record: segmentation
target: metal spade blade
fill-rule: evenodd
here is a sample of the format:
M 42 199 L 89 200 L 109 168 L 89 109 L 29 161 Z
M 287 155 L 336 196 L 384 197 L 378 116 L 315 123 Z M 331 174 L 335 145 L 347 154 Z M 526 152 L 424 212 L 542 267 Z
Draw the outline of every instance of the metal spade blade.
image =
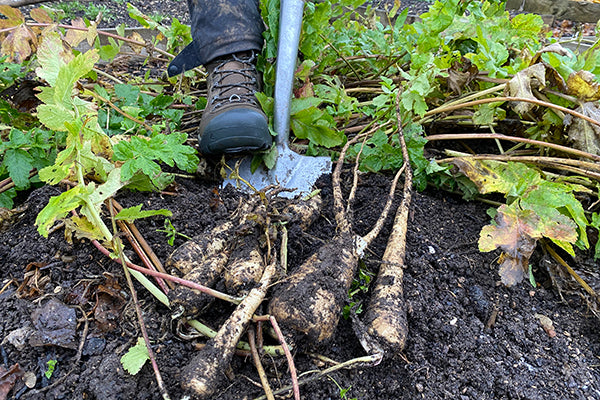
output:
M 304 0 L 281 0 L 279 32 L 274 100 L 274 128 L 277 134 L 276 143 L 278 155 L 275 167 L 271 171 L 260 167 L 252 174 L 251 167 L 251 157 L 246 157 L 241 160 L 232 159 L 226 164 L 244 180 L 257 190 L 261 190 L 270 185 L 278 185 L 287 189 L 294 189 L 290 192 L 282 192 L 280 196 L 292 198 L 297 195 L 310 193 L 314 184 L 318 177 L 331 171 L 331 160 L 327 157 L 311 157 L 298 154 L 292 151 L 289 147 L 290 107 L 292 96 L 292 89 L 297 57 L 302 20 Z M 231 184 L 245 191 L 252 190 L 234 175 L 224 181 L 224 185 Z

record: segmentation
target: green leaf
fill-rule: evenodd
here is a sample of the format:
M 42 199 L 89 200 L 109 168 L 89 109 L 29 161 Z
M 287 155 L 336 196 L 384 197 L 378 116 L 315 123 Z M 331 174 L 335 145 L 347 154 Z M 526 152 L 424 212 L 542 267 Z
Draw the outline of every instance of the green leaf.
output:
M 35 223 L 38 227 L 38 231 L 42 236 L 47 237 L 49 233 L 49 228 L 54 224 L 56 220 L 62 219 L 71 211 L 82 205 L 84 202 L 80 195 L 87 193 L 87 188 L 81 186 L 77 186 L 57 196 L 52 197 L 46 206 L 41 210 L 36 219 Z
M 92 70 L 95 64 L 99 59 L 98 53 L 96 49 L 92 49 L 84 53 L 78 55 L 65 66 L 62 66 L 59 70 L 55 86 L 55 91 L 54 98 L 56 103 L 68 108 L 71 108 L 71 98 L 74 86 L 77 80 L 81 78 Z
M 49 129 L 57 131 L 67 131 L 65 124 L 73 120 L 75 116 L 73 111 L 64 107 L 63 105 L 57 104 L 42 104 L 37 107 L 38 114 L 38 118 L 42 124 L 43 124 Z
M 154 216 L 160 215 L 168 217 L 172 216 L 172 212 L 165 209 L 153 210 L 147 210 L 141 211 L 142 205 L 139 205 L 122 209 L 115 217 L 116 220 L 124 220 L 128 222 L 132 222 L 138 219 Z
M 29 174 L 33 167 L 32 165 L 33 159 L 25 150 L 19 149 L 8 149 L 4 155 L 3 165 L 5 165 L 17 189 L 20 190 L 25 189 L 29 187 Z
M 145 343 L 144 339 L 140 337 L 137 342 L 135 346 L 132 347 L 121 357 L 120 361 L 123 367 L 128 373 L 132 375 L 136 375 L 140 371 L 143 366 L 150 358 L 148 350 Z
M 0 192 L 0 207 L 11 209 L 15 206 L 13 200 L 17 195 L 15 188 L 10 188 L 10 189 Z
M 114 84 L 115 95 L 124 100 L 126 104 L 131 105 L 137 104 L 137 101 L 140 94 L 140 88 L 138 87 L 127 84 Z

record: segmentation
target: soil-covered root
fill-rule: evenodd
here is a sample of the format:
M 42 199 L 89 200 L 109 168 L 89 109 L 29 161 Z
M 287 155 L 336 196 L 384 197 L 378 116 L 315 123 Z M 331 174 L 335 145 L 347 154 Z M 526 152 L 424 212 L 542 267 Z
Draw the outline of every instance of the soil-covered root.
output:
M 400 171 L 404 170 L 405 176 L 403 198 L 395 216 L 393 228 L 385 250 L 380 268 L 365 316 L 365 323 L 368 327 L 367 332 L 373 341 L 377 342 L 387 355 L 397 355 L 404 349 L 408 332 L 408 326 L 406 316 L 406 306 L 403 293 L 403 270 L 406 252 L 406 236 L 408 228 L 408 217 L 412 196 L 412 171 L 409 161 L 409 155 L 408 150 L 402 129 L 399 104 L 401 90 L 399 90 L 396 99 L 396 114 L 400 141 L 404 162 Z
M 403 200 L 396 213 L 392 232 L 388 240 L 386 248 L 365 315 L 364 323 L 367 327 L 367 334 L 382 348 L 386 355 L 397 355 L 401 353 L 405 346 L 408 330 L 405 301 L 403 291 L 403 270 L 404 266 L 409 205 L 411 197 L 410 187 L 405 187 Z
M 173 310 L 182 311 L 186 316 L 199 314 L 212 303 L 214 297 L 191 288 L 184 286 L 179 286 L 167 294 Z M 229 258 L 229 253 L 225 251 L 221 253 L 214 254 L 203 262 L 202 264 L 198 265 L 183 277 L 186 280 L 208 287 L 214 287 L 221 275 Z
M 171 271 L 175 270 L 184 275 L 202 266 L 208 259 L 217 254 L 223 253 L 227 248 L 234 235 L 234 229 L 233 221 L 228 221 L 207 232 L 197 235 L 173 251 L 166 261 L 165 266 Z
M 290 220 L 288 222 L 297 224 L 299 228 L 305 231 L 314 223 L 319 216 L 322 208 L 322 200 L 321 195 L 317 194 L 306 200 L 301 200 L 295 203 L 290 204 L 283 209 L 282 215 Z
M 311 343 L 326 343 L 334 334 L 358 264 L 359 254 L 356 240 L 361 240 L 348 232 L 342 232 L 322 247 L 287 277 L 278 282 L 269 305 L 268 312 L 286 329 L 292 329 L 306 335 Z
M 224 276 L 225 286 L 229 294 L 241 296 L 245 295 L 248 291 L 258 283 L 263 273 L 264 269 L 263 255 L 260 249 L 259 236 L 257 232 L 252 231 L 249 235 L 246 235 L 238 239 L 239 244 L 232 252 L 227 265 L 224 271 Z
M 204 399 L 213 398 L 214 391 L 219 388 L 219 384 L 224 375 L 224 371 L 229 364 L 235 351 L 236 346 L 256 310 L 263 300 L 276 270 L 276 262 L 271 262 L 265 269 L 258 286 L 252 289 L 244 300 L 239 304 L 230 317 L 221 327 L 214 338 L 207 343 L 182 370 L 181 379 L 183 388 L 194 393 L 195 398 Z

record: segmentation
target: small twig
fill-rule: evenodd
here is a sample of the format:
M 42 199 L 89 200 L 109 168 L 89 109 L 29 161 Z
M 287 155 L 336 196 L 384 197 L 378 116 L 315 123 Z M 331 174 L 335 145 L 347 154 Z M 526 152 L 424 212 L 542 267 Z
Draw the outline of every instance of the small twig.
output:
M 287 359 L 289 367 L 291 378 L 293 391 L 295 400 L 300 400 L 299 384 L 298 383 L 297 374 L 292 355 L 276 320 L 274 316 L 270 316 L 269 320 L 277 335 L 279 341 L 283 349 Z
M 448 134 L 432 135 L 424 137 L 429 141 L 446 140 L 488 139 L 496 140 L 495 139 L 511 141 L 524 143 L 536 146 L 551 148 L 568 154 L 571 154 L 596 161 L 600 161 L 600 156 L 564 146 L 552 143 L 525 138 L 498 134 L 460 133 L 462 134 Z
M 2 294 L 11 284 L 15 284 L 18 288 L 18 284 L 16 280 L 14 279 L 10 279 L 0 290 L 0 294 Z
M 147 268 L 152 270 L 156 270 L 153 264 L 150 260 L 148 256 L 141 247 L 129 228 L 124 221 L 117 221 L 117 224 L 122 232 L 123 232 L 136 253 L 140 258 L 142 262 Z M 162 278 L 155 277 L 156 282 L 162 291 L 166 294 L 169 292 L 169 288 L 165 286 L 165 282 Z
M 265 391 L 265 395 L 268 400 L 275 400 L 274 396 L 264 369 L 262 365 L 255 341 L 256 333 L 253 327 L 249 327 L 248 332 L 248 340 L 251 350 L 251 354 L 256 368 L 260 378 L 263 389 Z
M 435 114 L 452 111 L 479 105 L 500 102 L 525 102 L 534 104 L 545 107 L 551 108 L 584 120 L 595 125 L 600 126 L 600 122 L 583 114 L 567 108 L 551 103 L 535 99 L 519 97 L 501 97 L 481 99 L 450 106 L 443 106 L 425 113 L 422 118 L 425 118 Z
M 371 355 L 352 359 L 347 361 L 333 366 L 321 371 L 316 372 L 314 376 L 298 381 L 299 386 L 312 382 L 338 370 L 346 368 L 377 364 L 381 361 L 381 355 Z M 288 392 L 293 389 L 292 385 L 288 385 L 273 392 L 274 395 L 279 395 Z M 266 400 L 266 396 L 261 396 L 253 400 Z
M 130 115 L 122 110 L 109 100 L 98 94 L 92 91 L 87 92 L 94 97 L 106 103 L 111 108 L 124 117 L 138 124 L 143 126 L 149 132 L 153 131 L 151 127 L 143 121 L 140 120 Z
M 573 268 L 568 265 L 553 248 L 544 241 L 542 243 L 548 252 L 560 265 L 564 267 L 571 276 L 582 286 L 585 291 L 593 297 L 596 301 L 600 300 L 594 289 L 589 286 L 573 269 Z
M 93 71 L 97 73 L 97 74 L 105 77 L 117 83 L 118 84 L 123 84 L 124 82 L 120 80 L 116 77 L 108 73 L 97 68 L 93 68 Z

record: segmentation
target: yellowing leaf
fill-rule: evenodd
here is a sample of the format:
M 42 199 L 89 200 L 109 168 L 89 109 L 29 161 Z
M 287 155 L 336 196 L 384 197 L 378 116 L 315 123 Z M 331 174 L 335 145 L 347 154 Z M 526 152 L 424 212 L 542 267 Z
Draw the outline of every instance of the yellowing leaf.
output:
M 75 28 L 82 28 L 80 29 L 68 29 L 65 38 L 66 42 L 72 47 L 78 46 L 81 42 L 87 38 L 87 28 L 82 18 L 77 18 L 72 21 L 71 25 Z
M 532 185 L 541 180 L 540 175 L 533 169 L 521 163 L 508 163 L 486 160 L 480 160 L 470 157 L 463 157 L 454 159 L 453 164 L 476 185 L 480 193 L 484 194 L 495 192 L 513 196 L 523 193 L 528 185 Z
M 17 9 L 9 6 L 7 5 L 0 5 L 0 13 L 4 15 L 10 20 L 17 20 L 21 23 L 25 22 L 23 14 Z
M 543 64 L 535 64 L 518 72 L 508 83 L 506 87 L 506 94 L 512 97 L 518 97 L 536 100 L 538 99 L 532 94 L 532 88 L 539 88 L 545 86 L 545 75 L 546 69 Z M 535 105 L 528 102 L 519 102 L 512 105 L 513 109 L 519 114 L 522 115 L 530 111 Z
M 38 118 L 42 124 L 43 124 L 48 128 L 55 131 L 66 131 L 67 129 L 65 123 L 70 121 L 75 118 L 74 112 L 65 108 L 61 105 L 53 104 L 54 105 L 40 104 L 37 109 L 38 114 Z
M 59 71 L 61 67 L 67 64 L 72 58 L 72 54 L 65 52 L 61 39 L 57 32 L 48 32 L 44 37 L 40 45 L 37 53 L 38 61 L 41 66 L 36 69 L 36 72 L 39 77 L 47 81 L 50 86 L 55 86 Z
M 136 31 L 134 31 L 128 38 L 137 42 L 143 43 L 145 42 L 142 36 Z M 129 45 L 136 54 L 140 54 L 144 47 L 143 46 L 135 45 L 130 43 Z
M 35 35 L 28 26 L 22 24 L 11 31 L 2 42 L 1 51 L 3 55 L 8 55 L 8 61 L 17 63 L 21 63 L 27 59 L 28 59 L 32 52 L 32 46 L 34 49 L 37 45 L 37 39 Z
M 89 46 L 93 46 L 94 42 L 97 37 L 97 26 L 95 22 L 91 22 L 91 23 L 87 30 L 86 35 L 87 42 Z
M 514 202 L 511 206 L 503 205 L 499 207 L 497 215 L 495 219 L 496 225 L 485 226 L 480 233 L 479 250 L 483 252 L 488 252 L 500 248 L 503 253 L 499 260 L 500 264 L 499 274 L 503 283 L 509 287 L 522 281 L 528 269 L 528 261 L 535 248 L 537 240 L 542 237 L 539 227 L 541 219 L 531 210 L 521 210 Z
M 570 74 L 567 80 L 567 85 L 568 93 L 586 101 L 595 101 L 600 99 L 600 84 L 595 79 L 595 75 L 589 71 L 581 70 L 580 71 L 574 72 Z
M 93 224 L 85 217 L 74 216 L 70 218 L 65 220 L 65 235 L 70 238 L 74 234 L 76 238 L 81 239 L 98 240 L 102 241 L 106 239 L 98 227 Z

